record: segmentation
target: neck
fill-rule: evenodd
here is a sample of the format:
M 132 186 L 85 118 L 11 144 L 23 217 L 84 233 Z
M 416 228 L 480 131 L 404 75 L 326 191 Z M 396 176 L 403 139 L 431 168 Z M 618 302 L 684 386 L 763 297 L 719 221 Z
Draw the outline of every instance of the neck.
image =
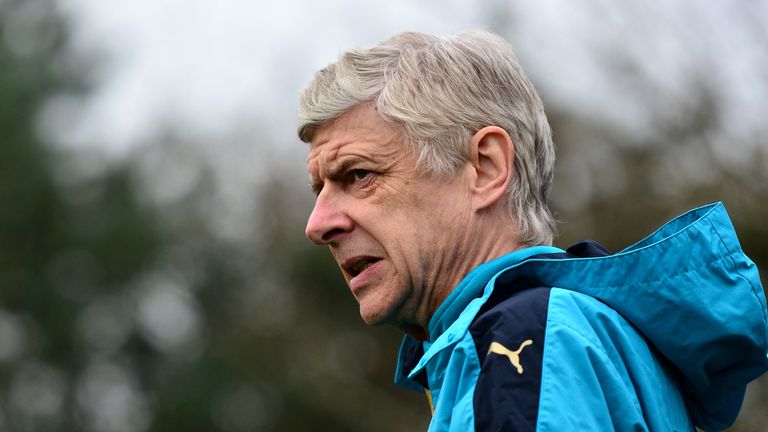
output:
M 422 341 L 429 339 L 428 324 L 436 310 L 467 274 L 480 265 L 527 246 L 526 244 L 520 243 L 514 235 L 516 226 L 511 224 L 499 224 L 497 220 L 484 225 L 480 223 L 476 225 L 482 229 L 476 230 L 467 230 L 467 235 L 452 249 L 456 252 L 451 256 L 444 258 L 437 263 L 434 284 L 429 289 L 425 289 L 423 301 L 418 305 L 417 321 L 397 326 L 412 338 Z

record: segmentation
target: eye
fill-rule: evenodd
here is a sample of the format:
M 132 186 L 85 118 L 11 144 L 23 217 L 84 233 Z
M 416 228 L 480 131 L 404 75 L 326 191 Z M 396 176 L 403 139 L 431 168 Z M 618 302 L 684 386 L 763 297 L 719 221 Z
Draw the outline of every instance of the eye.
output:
M 350 172 L 355 181 L 361 181 L 367 178 L 371 173 L 370 171 L 362 169 L 355 169 Z

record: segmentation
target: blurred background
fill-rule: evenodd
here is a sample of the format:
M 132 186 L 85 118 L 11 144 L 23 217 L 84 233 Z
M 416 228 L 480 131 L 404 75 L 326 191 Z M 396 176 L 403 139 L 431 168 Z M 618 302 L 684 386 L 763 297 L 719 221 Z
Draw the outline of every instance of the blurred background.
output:
M 392 378 L 400 334 L 392 328 L 366 328 L 328 252 L 305 241 L 302 228 L 313 203 L 304 165 L 307 148 L 295 136 L 297 94 L 315 72 L 347 49 L 370 45 L 406 29 L 448 34 L 477 27 L 497 31 L 511 42 L 547 105 L 559 150 L 553 205 L 561 222 L 557 246 L 592 237 L 614 250 L 628 246 L 674 215 L 700 204 L 724 200 L 747 252 L 768 276 L 768 1 L 543 1 L 397 0 L 363 4 L 351 1 L 147 0 L 0 0 L 0 431 L 92 431 L 97 432 L 214 431 L 228 432 L 302 430 L 357 431 L 426 430 L 430 410 L 422 396 L 394 387 Z M 734 431 L 768 431 L 768 376 L 751 385 Z

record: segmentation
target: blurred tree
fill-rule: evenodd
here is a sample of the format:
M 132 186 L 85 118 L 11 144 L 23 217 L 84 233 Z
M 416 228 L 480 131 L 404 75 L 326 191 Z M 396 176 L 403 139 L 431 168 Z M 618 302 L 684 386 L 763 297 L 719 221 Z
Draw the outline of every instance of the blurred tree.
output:
M 14 431 L 63 430 L 108 429 L 99 426 L 87 406 L 89 386 L 99 382 L 86 382 L 89 363 L 94 353 L 83 347 L 84 334 L 102 330 L 89 328 L 82 315 L 96 300 L 118 292 L 141 272 L 161 239 L 152 213 L 136 199 L 127 170 L 118 167 L 97 177 L 79 181 L 61 182 L 59 177 L 66 173 L 58 163 L 71 156 L 47 147 L 40 137 L 40 112 L 54 94 L 78 94 L 85 90 L 76 69 L 62 53 L 67 37 L 66 24 L 51 2 L 43 0 L 0 2 L 0 179 L 0 429 Z

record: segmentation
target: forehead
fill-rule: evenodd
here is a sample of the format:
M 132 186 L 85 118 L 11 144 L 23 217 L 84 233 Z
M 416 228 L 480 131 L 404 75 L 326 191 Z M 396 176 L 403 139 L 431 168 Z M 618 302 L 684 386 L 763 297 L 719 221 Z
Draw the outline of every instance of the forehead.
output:
M 393 159 L 404 154 L 405 148 L 404 140 L 399 130 L 389 122 L 385 121 L 369 103 L 354 108 L 337 119 L 330 121 L 318 129 L 312 141 L 310 150 L 307 160 L 308 168 L 313 175 L 323 166 L 338 162 L 346 156 L 355 156 L 365 159 Z

